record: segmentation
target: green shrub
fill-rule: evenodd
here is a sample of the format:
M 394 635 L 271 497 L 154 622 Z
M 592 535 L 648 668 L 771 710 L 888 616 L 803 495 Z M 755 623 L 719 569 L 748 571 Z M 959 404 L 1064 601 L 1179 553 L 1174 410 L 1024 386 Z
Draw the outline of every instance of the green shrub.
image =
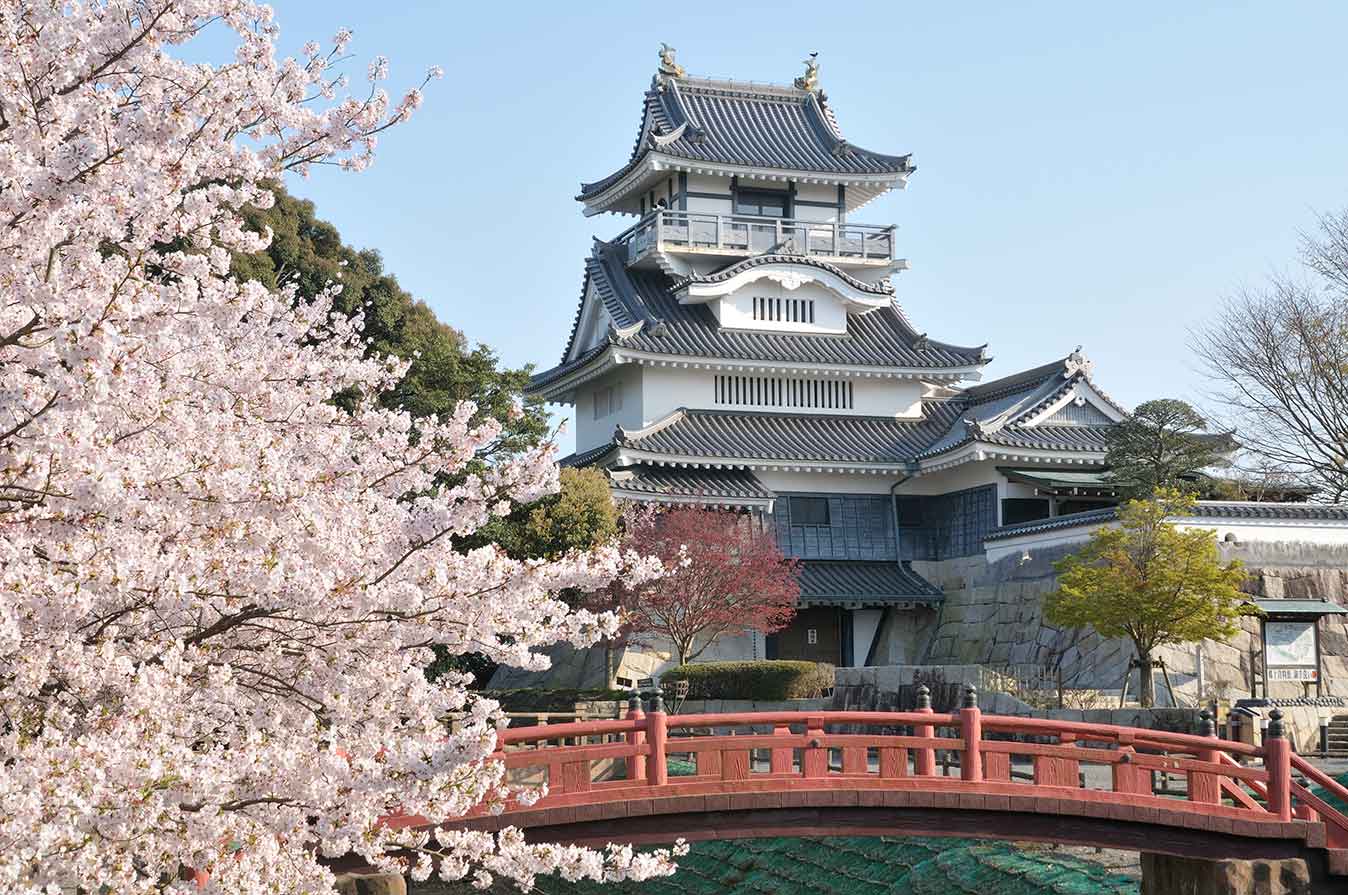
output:
M 600 689 L 571 689 L 523 689 L 482 691 L 482 695 L 497 700 L 506 712 L 572 712 L 578 702 L 603 701 L 617 701 L 624 707 L 631 694 L 627 691 Z
M 685 680 L 689 683 L 688 699 L 737 699 L 770 701 L 821 696 L 834 685 L 834 665 L 802 661 L 773 660 L 769 661 L 731 661 L 700 663 L 680 666 L 661 675 L 661 683 Z

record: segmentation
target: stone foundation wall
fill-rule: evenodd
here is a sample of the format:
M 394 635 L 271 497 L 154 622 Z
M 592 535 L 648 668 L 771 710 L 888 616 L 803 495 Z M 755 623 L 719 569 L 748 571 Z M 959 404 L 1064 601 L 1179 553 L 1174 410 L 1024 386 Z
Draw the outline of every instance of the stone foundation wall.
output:
M 1134 648 L 1125 641 L 1104 639 L 1090 631 L 1055 628 L 1042 618 L 1043 598 L 1057 586 L 1052 564 L 1074 550 L 1072 544 L 1032 550 L 1028 557 L 1009 556 L 990 564 L 982 556 L 935 562 L 913 563 L 916 570 L 945 589 L 945 599 L 919 662 L 936 665 L 986 665 L 1033 664 L 1061 666 L 1065 689 L 1107 691 L 1116 699 Z M 1268 598 L 1327 599 L 1348 602 L 1348 547 L 1287 543 L 1223 544 L 1223 559 L 1240 559 L 1251 572 L 1246 588 L 1253 595 Z M 1205 697 L 1234 700 L 1252 695 L 1253 674 L 1258 652 L 1259 621 L 1246 618 L 1241 631 L 1229 644 L 1212 641 L 1160 650 L 1182 704 L 1192 705 L 1198 697 L 1198 653 L 1202 655 Z M 1323 694 L 1348 697 L 1348 624 L 1343 616 L 1330 616 L 1322 621 Z M 1303 696 L 1303 686 L 1296 683 L 1274 683 L 1269 695 L 1286 698 Z M 1163 679 L 1157 674 L 1158 701 L 1166 699 Z M 1301 742 L 1313 742 L 1311 730 L 1297 730 Z M 1138 678 L 1135 672 L 1129 686 L 1135 695 Z M 1312 710 L 1303 725 L 1313 728 Z

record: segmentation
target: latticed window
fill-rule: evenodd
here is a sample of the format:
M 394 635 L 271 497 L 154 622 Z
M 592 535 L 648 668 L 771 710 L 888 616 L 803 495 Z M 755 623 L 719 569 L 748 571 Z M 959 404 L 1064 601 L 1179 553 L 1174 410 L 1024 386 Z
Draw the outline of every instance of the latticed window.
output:
M 714 403 L 725 406 L 757 406 L 849 410 L 855 407 L 854 386 L 850 380 L 726 375 L 718 375 L 714 377 Z
M 752 301 L 752 315 L 754 320 L 758 321 L 813 324 L 815 320 L 815 301 L 811 299 L 762 296 L 753 296 Z

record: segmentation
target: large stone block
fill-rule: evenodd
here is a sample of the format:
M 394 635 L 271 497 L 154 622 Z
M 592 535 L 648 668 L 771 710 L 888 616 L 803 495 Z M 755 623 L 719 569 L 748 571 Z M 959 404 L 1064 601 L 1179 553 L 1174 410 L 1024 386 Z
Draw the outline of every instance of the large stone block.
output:
M 407 895 L 407 886 L 403 876 L 396 874 L 356 874 L 341 874 L 336 877 L 336 891 L 341 895 Z
M 1142 876 L 1141 895 L 1275 895 L 1324 895 L 1341 889 L 1330 887 L 1338 884 L 1313 878 L 1305 860 L 1299 858 L 1275 860 L 1231 860 L 1211 861 L 1145 853 L 1141 855 Z

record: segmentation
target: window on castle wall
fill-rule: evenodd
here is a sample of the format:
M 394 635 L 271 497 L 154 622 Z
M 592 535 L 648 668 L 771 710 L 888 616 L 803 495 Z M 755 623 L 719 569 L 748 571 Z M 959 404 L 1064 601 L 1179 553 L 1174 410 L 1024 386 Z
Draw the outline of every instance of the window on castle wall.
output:
M 788 323 L 802 323 L 811 324 L 815 323 L 815 301 L 811 299 L 753 296 L 752 301 L 752 319 L 756 321 Z
M 716 404 L 727 406 L 761 406 L 834 410 L 851 410 L 855 408 L 854 384 L 849 380 L 723 375 L 715 375 L 713 379 L 713 399 Z
M 622 410 L 622 396 L 621 389 L 615 385 L 596 390 L 593 394 L 593 419 L 598 420 Z
M 1036 498 L 1006 498 L 1001 501 L 1001 525 L 1010 525 L 1028 522 L 1050 517 L 1049 500 Z
M 741 189 L 736 191 L 734 204 L 735 214 L 762 217 L 786 217 L 787 193 L 783 191 Z
M 789 509 L 790 521 L 792 525 L 805 525 L 826 526 L 830 525 L 830 519 L 829 506 L 827 498 L 808 497 L 789 497 Z

